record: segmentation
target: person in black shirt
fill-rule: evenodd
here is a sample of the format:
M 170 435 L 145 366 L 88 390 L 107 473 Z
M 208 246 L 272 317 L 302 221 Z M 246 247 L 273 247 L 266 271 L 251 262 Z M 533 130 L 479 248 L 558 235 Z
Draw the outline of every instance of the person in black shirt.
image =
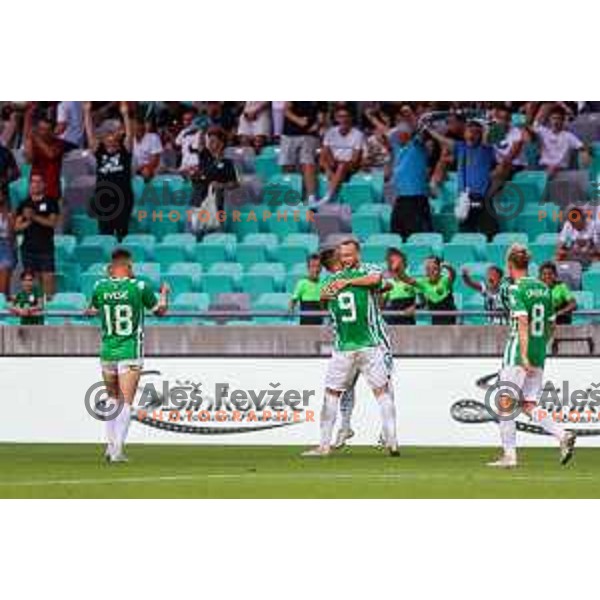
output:
M 325 110 L 322 104 L 317 102 L 288 101 L 285 106 L 283 132 L 281 143 L 279 163 L 287 171 L 294 171 L 299 167 L 303 174 L 305 193 L 309 204 L 316 201 L 317 186 L 316 171 L 316 154 L 319 147 L 319 136 Z
M 48 296 L 53 296 L 55 284 L 54 278 L 55 260 L 54 231 L 57 225 L 60 211 L 58 201 L 45 195 L 45 184 L 43 176 L 34 172 L 31 176 L 30 183 L 30 196 L 19 205 L 15 225 L 15 232 L 24 234 L 21 246 L 21 259 L 25 270 L 33 272 L 41 282 L 43 292 Z
M 91 109 L 91 102 L 86 102 L 84 109 L 84 120 L 89 147 L 94 151 L 96 160 L 96 185 L 94 194 L 90 202 L 89 213 L 98 220 L 98 227 L 101 235 L 114 235 L 120 243 L 128 233 L 131 215 L 133 208 L 133 192 L 131 182 L 131 165 L 132 161 L 131 146 L 132 134 L 128 106 L 126 102 L 121 102 L 121 111 L 125 128 L 125 136 L 122 140 L 120 135 L 114 132 L 106 134 L 101 141 L 97 140 L 92 122 Z
M 239 186 L 238 178 L 234 164 L 230 159 L 224 157 L 226 134 L 221 127 L 210 127 L 207 132 L 207 146 L 196 151 L 198 155 L 198 166 L 191 169 L 191 179 L 193 187 L 192 200 L 192 205 L 199 208 L 208 196 L 211 186 L 216 191 L 217 210 L 222 211 L 224 207 L 224 191 Z

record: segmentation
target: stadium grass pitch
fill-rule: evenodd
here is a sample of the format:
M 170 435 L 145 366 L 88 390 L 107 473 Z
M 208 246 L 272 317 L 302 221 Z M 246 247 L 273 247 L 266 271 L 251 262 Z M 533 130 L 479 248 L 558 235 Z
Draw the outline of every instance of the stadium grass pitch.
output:
M 495 455 L 492 448 L 403 448 L 401 457 L 392 459 L 373 447 L 350 447 L 326 459 L 300 457 L 303 448 L 296 447 L 167 445 L 129 445 L 130 463 L 110 465 L 103 463 L 101 446 L 78 444 L 0 444 L 0 497 L 5 498 L 600 498 L 600 449 L 586 448 L 578 450 L 573 463 L 566 467 L 559 466 L 557 449 L 526 449 L 521 452 L 522 465 L 511 471 L 492 470 L 484 464 Z

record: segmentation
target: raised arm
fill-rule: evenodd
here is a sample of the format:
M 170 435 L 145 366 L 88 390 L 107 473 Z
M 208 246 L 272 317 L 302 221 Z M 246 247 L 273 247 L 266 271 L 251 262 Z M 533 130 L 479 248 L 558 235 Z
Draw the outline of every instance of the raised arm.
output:
M 447 274 L 448 272 L 448 277 L 451 284 L 454 284 L 456 277 L 456 272 L 453 266 L 446 262 L 441 263 L 441 268 L 446 270 Z
M 466 286 L 480 293 L 483 291 L 483 285 L 479 282 L 473 279 L 470 274 L 469 270 L 467 268 L 463 268 L 461 272 L 462 279 Z
M 130 115 L 129 105 L 127 101 L 122 101 L 120 104 L 120 110 L 123 120 L 124 124 L 125 134 L 124 144 L 127 150 L 131 152 L 133 144 L 133 132 L 132 121 Z
M 84 118 L 84 126 L 88 144 L 88 146 L 94 153 L 97 149 L 98 140 L 96 136 L 91 113 L 92 111 L 92 102 L 86 101 L 83 106 Z
M 427 125 L 422 129 L 425 131 L 435 140 L 441 145 L 449 150 L 453 152 L 455 144 L 455 141 L 448 137 L 441 134 L 432 128 Z

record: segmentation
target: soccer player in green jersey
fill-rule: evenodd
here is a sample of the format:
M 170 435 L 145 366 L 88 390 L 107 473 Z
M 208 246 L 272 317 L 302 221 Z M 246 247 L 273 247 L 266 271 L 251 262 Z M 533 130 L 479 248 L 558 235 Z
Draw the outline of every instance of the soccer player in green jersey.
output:
M 305 456 L 324 456 L 331 452 L 331 439 L 341 396 L 354 385 L 358 372 L 364 376 L 380 406 L 383 425 L 383 433 L 385 445 L 391 455 L 398 455 L 395 407 L 391 382 L 391 365 L 386 348 L 389 344 L 383 320 L 379 309 L 377 295 L 382 285 L 382 275 L 380 270 L 369 269 L 360 263 L 359 243 L 354 240 L 341 242 L 339 249 L 339 258 L 343 269 L 331 275 L 324 281 L 321 298 L 328 306 L 334 329 L 334 350 L 328 366 L 325 384 L 325 394 L 321 417 L 321 438 L 319 448 L 305 452 Z
M 527 276 L 530 257 L 528 250 L 524 246 L 516 244 L 510 248 L 507 258 L 509 276 L 513 282 L 508 289 L 508 294 L 510 313 L 510 330 L 505 349 L 499 384 L 501 392 L 500 405 L 508 410 L 507 414 L 510 415 L 515 402 L 520 402 L 525 413 L 535 420 L 547 432 L 559 440 L 561 452 L 561 463 L 565 464 L 572 458 L 575 442 L 575 435 L 567 431 L 543 411 L 538 412 L 537 401 L 543 385 L 543 373 L 547 346 L 553 334 L 554 326 L 554 313 L 550 289 L 542 282 L 535 278 Z M 513 467 L 517 465 L 516 444 L 516 421 L 509 416 L 499 421 L 500 434 L 504 453 L 500 459 L 488 465 L 497 467 Z
M 100 357 L 103 377 L 111 402 L 123 404 L 115 418 L 106 421 L 107 445 L 106 457 L 109 462 L 123 462 L 127 460 L 123 450 L 128 431 L 131 415 L 131 408 L 139 382 L 143 358 L 143 326 L 145 310 L 151 310 L 159 316 L 167 311 L 169 288 L 163 284 L 158 298 L 146 282 L 136 279 L 133 273 L 131 254 L 126 249 L 116 249 L 112 255 L 109 277 L 99 280 L 94 287 L 90 304 L 89 314 L 98 314 L 101 320 L 101 333 L 102 337 Z

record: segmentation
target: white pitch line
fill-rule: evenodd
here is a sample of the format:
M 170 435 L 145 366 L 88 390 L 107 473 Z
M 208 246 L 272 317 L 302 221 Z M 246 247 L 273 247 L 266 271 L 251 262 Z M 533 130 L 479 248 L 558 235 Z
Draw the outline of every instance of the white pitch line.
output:
M 227 480 L 240 480 L 246 478 L 267 478 L 300 480 L 311 479 L 342 480 L 346 481 L 357 480 L 366 480 L 388 482 L 418 480 L 424 481 L 431 480 L 457 480 L 456 476 L 442 473 L 434 474 L 420 473 L 383 473 L 379 474 L 367 473 L 363 474 L 357 473 L 344 474 L 340 473 L 258 473 L 251 472 L 234 474 L 216 473 L 163 476 L 148 476 L 112 478 L 93 478 L 19 481 L 0 481 L 0 487 L 28 487 L 94 485 L 119 484 L 158 483 L 186 481 L 197 481 L 214 479 Z M 600 478 L 589 475 L 548 476 L 538 475 L 509 475 L 504 479 L 499 479 L 490 475 L 476 475 L 471 478 L 459 476 L 458 478 L 464 483 L 492 482 L 501 484 L 513 481 L 526 481 L 532 483 L 569 483 L 575 481 L 596 481 L 600 482 Z

